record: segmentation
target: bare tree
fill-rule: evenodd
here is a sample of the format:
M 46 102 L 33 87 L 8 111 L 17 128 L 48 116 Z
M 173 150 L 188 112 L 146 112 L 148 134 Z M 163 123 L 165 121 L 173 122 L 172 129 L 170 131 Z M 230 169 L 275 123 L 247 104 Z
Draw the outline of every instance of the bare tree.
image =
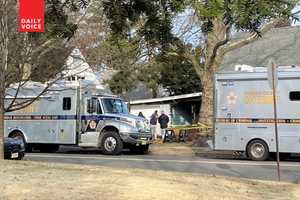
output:
M 75 6 L 76 1 L 79 7 L 84 0 L 61 1 L 59 0 L 50 2 L 46 1 L 46 15 L 48 18 L 46 22 L 46 33 L 18 33 L 17 29 L 18 25 L 18 4 L 17 0 L 0 0 L 0 53 L 1 57 L 0 64 L 0 148 L 0 158 L 3 158 L 4 124 L 4 113 L 22 109 L 30 105 L 48 90 L 56 81 L 66 77 L 62 72 L 66 67 L 64 64 L 73 47 L 67 43 L 73 35 L 76 29 L 74 24 L 68 22 L 68 18 L 65 12 L 71 5 Z M 36 81 L 45 83 L 43 89 L 37 93 L 34 98 L 19 100 L 18 96 L 20 91 L 31 81 Z M 5 97 L 9 97 L 10 100 L 5 102 Z M 8 91 L 15 91 L 9 94 Z M 59 17 L 60 21 L 56 21 Z
M 104 15 L 102 13 L 102 1 L 92 0 L 89 4 L 87 8 L 83 9 L 82 12 L 76 12 L 71 15 L 70 20 L 78 25 L 77 31 L 73 38 L 71 39 L 70 44 L 77 47 L 81 51 L 84 56 L 86 60 L 92 68 L 97 69 L 106 62 L 108 58 L 111 54 L 108 47 L 104 43 L 109 38 L 110 30 Z
M 5 89 L 5 73 L 3 73 L 7 70 L 8 54 L 8 12 L 6 8 L 7 8 L 8 2 L 7 0 L 4 0 L 0 2 L 0 32 L 1 36 L 0 41 L 0 53 L 1 57 L 0 70 L 0 101 L 2 102 L 4 101 Z M 0 153 L 0 157 L 3 158 L 4 156 L 4 143 L 3 145 L 4 137 L 4 130 L 4 103 L 0 103 Z

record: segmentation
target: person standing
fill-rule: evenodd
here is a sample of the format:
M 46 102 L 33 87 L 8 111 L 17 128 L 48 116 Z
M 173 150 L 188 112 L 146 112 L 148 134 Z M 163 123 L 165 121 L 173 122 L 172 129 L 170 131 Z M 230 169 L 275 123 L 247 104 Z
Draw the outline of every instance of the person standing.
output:
M 139 112 L 138 116 L 144 118 L 145 120 L 145 117 L 142 112 Z
M 155 141 L 157 138 L 157 126 L 158 116 L 158 112 L 156 109 L 155 112 L 151 115 L 150 120 L 150 129 L 151 133 L 154 138 Z
M 168 126 L 169 121 L 169 117 L 163 112 L 165 111 L 161 111 L 161 115 L 159 116 L 158 121 L 160 123 L 161 133 L 162 138 L 162 142 L 164 142 L 165 137 L 166 129 Z

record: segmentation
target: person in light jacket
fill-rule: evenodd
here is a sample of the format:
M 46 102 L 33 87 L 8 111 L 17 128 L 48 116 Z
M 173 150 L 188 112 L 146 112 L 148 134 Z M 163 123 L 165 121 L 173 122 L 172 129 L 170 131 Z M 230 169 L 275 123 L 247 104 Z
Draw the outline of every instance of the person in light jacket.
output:
M 156 109 L 155 112 L 151 115 L 150 120 L 150 130 L 152 134 L 152 137 L 155 139 L 153 140 L 157 140 L 157 126 L 158 116 L 158 112 Z

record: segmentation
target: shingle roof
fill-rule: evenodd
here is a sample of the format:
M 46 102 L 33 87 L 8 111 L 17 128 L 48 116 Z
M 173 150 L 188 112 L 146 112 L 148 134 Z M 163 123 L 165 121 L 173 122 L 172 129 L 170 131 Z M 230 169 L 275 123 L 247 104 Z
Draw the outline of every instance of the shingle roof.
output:
M 256 67 L 266 66 L 269 58 L 273 57 L 278 65 L 284 66 L 291 65 L 296 65 L 300 66 L 300 27 L 292 27 L 276 28 L 271 30 L 256 41 L 241 48 L 235 50 L 231 52 L 226 55 L 222 64 L 220 68 L 221 71 L 229 71 L 234 70 L 234 66 L 240 64 L 244 64 Z M 240 38 L 243 36 L 240 34 L 236 37 Z

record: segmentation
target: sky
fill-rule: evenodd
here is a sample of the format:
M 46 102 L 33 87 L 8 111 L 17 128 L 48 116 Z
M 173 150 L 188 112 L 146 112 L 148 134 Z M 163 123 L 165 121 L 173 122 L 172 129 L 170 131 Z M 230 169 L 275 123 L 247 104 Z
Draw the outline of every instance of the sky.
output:
M 300 1 L 297 6 L 294 8 L 293 13 L 300 12 Z M 295 23 L 294 21 L 293 26 L 300 26 L 300 21 L 296 22 Z M 297 15 L 300 17 L 300 14 Z

